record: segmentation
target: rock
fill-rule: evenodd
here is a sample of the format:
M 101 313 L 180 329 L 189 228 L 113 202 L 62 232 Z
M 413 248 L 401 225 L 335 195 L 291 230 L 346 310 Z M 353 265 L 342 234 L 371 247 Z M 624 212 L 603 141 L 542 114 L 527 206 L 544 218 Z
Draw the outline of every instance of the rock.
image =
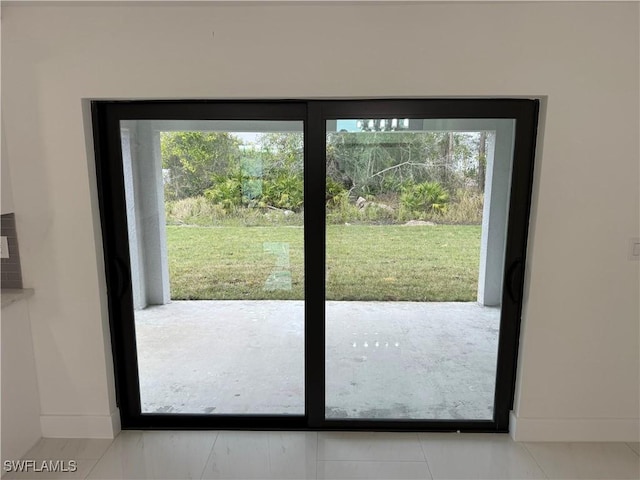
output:
M 392 213 L 394 212 L 393 208 L 385 204 L 379 203 L 375 203 L 375 207 L 376 206 L 381 209 L 386 211 Z
M 358 197 L 355 203 L 358 208 L 362 210 L 363 208 L 373 207 L 377 208 L 393 213 L 393 208 L 385 204 L 369 201 L 362 197 Z
M 415 220 L 411 220 L 402 225 L 404 226 L 436 226 L 437 224 L 433 222 L 429 221 Z

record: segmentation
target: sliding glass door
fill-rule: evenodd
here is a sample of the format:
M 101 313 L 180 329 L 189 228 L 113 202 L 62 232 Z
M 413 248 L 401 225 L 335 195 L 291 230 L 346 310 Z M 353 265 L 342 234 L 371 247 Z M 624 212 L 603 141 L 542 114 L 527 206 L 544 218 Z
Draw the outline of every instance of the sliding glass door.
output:
M 303 121 L 223 120 L 122 120 L 121 129 L 137 357 L 142 413 L 253 414 L 304 415 L 304 292 L 303 209 L 304 202 Z
M 537 102 L 526 100 L 373 100 L 369 101 L 202 102 L 93 102 L 94 136 L 118 399 L 124 428 L 394 428 L 446 430 L 505 431 L 512 399 L 530 194 Z
M 327 120 L 326 173 L 328 203 L 326 211 L 327 278 L 326 293 L 326 419 L 386 419 L 489 420 L 493 419 L 500 318 L 501 291 L 514 134 L 514 120 L 395 118 Z

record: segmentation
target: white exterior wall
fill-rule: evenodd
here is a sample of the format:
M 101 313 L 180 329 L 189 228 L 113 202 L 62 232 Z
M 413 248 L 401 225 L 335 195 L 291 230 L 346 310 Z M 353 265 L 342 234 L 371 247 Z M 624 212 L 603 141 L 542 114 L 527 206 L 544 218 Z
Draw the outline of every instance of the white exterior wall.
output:
M 31 310 L 43 423 L 48 434 L 112 436 L 115 405 L 95 176 L 91 149 L 89 117 L 82 98 L 248 98 L 534 96 L 544 97 L 526 272 L 525 299 L 514 423 L 516 438 L 524 440 L 636 440 L 639 432 L 639 265 L 627 259 L 629 237 L 639 237 L 639 7 L 637 3 L 453 3 L 356 5 L 136 6 L 5 6 L 2 13 L 2 102 L 7 156 L 10 163 L 25 282 L 36 289 Z M 372 38 L 372 47 L 362 48 L 362 38 Z

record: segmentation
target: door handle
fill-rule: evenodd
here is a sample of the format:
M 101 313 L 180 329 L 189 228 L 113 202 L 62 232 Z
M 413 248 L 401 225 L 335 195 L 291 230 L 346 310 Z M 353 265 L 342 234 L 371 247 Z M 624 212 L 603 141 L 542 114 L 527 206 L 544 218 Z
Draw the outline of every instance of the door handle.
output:
M 509 267 L 506 274 L 506 288 L 508 296 L 512 302 L 516 303 L 519 301 L 516 297 L 516 291 L 520 291 L 519 287 L 520 287 L 518 280 L 521 275 L 516 275 L 520 268 L 523 264 L 522 258 L 517 258 Z

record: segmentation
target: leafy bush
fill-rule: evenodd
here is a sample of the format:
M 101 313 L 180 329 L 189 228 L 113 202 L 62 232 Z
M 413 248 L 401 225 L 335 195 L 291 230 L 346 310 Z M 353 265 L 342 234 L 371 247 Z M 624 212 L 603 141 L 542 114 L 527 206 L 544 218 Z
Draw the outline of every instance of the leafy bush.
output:
M 262 180 L 239 176 L 219 178 L 206 195 L 165 202 L 167 224 L 172 225 L 190 224 L 203 226 L 222 225 L 232 226 L 245 225 L 303 225 L 303 180 L 301 176 L 288 174 Z M 401 194 L 391 193 L 374 197 L 367 195 L 365 205 L 357 205 L 354 199 L 342 184 L 328 178 L 326 194 L 327 224 L 396 224 L 418 219 L 434 221 L 440 224 L 481 224 L 483 211 L 483 193 L 475 189 L 459 189 L 451 196 L 437 183 L 405 184 Z
M 228 213 L 240 207 L 273 207 L 297 212 L 302 209 L 304 200 L 304 186 L 302 176 L 285 172 L 280 172 L 273 176 L 257 177 L 239 174 L 226 177 L 222 176 L 217 176 L 212 187 L 206 190 L 205 195 L 210 202 L 222 206 Z
M 360 212 L 357 206 L 349 201 L 348 193 L 346 190 L 336 196 L 327 203 L 326 215 L 327 217 L 327 223 L 332 224 L 341 224 L 353 222 L 359 218 Z
M 293 175 L 283 172 L 274 177 L 264 179 L 262 186 L 262 193 L 259 198 L 260 202 L 259 204 L 265 206 L 269 205 L 277 208 L 291 210 L 295 212 L 300 211 L 304 202 L 304 184 L 302 175 Z
M 329 207 L 337 205 L 343 201 L 345 195 L 348 195 L 348 192 L 343 184 L 328 176 L 327 175 L 326 182 L 326 198 L 327 206 Z
M 401 193 L 400 198 L 401 205 L 405 211 L 414 216 L 421 218 L 428 214 L 441 214 L 445 212 L 450 199 L 448 192 L 437 182 L 424 182 L 419 184 L 409 183 L 404 186 Z
M 243 201 L 243 180 L 241 176 L 236 176 L 224 177 L 216 176 L 213 186 L 205 191 L 205 196 L 211 203 L 219 205 L 227 211 L 229 211 L 241 205 Z

